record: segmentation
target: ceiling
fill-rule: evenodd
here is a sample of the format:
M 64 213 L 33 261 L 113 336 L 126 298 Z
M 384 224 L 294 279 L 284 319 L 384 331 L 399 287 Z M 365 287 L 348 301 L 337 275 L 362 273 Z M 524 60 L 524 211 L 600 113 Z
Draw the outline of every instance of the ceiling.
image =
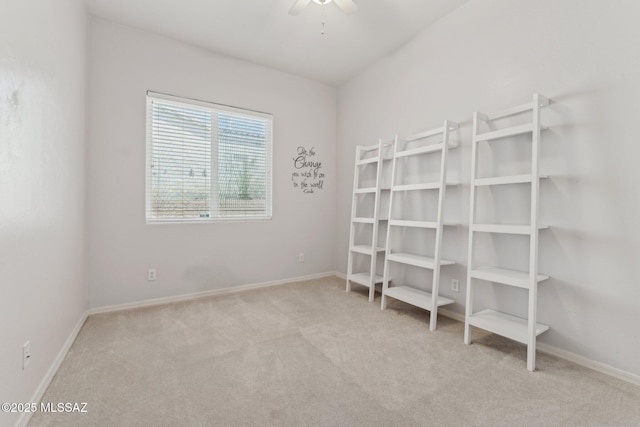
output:
M 117 22 L 161 34 L 220 53 L 333 85 L 341 84 L 377 60 L 392 52 L 410 40 L 421 31 L 468 0 L 355 0 L 359 7 L 357 13 L 346 15 L 332 3 L 322 7 L 312 2 L 298 17 L 287 14 L 295 0 L 87 0 L 90 14 Z M 320 34 L 324 7 L 325 35 Z

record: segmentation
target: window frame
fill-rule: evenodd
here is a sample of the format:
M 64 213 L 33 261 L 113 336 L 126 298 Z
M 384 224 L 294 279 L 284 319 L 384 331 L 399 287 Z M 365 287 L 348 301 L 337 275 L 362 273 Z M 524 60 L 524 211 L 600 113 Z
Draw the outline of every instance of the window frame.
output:
M 177 224 L 197 224 L 235 222 L 258 222 L 269 221 L 273 219 L 273 114 L 195 99 L 176 96 L 148 90 L 146 94 L 145 141 L 146 148 L 145 153 L 145 224 L 150 225 Z M 219 216 L 220 208 L 214 208 L 214 204 L 219 204 L 220 197 L 219 192 L 218 176 L 219 168 L 219 140 L 214 140 L 219 133 L 212 130 L 211 134 L 210 183 L 210 198 L 211 208 L 209 217 L 191 218 L 165 218 L 155 219 L 151 218 L 152 195 L 151 186 L 152 146 L 152 131 L 151 110 L 153 100 L 159 101 L 180 106 L 199 107 L 213 112 L 229 113 L 250 118 L 260 118 L 268 121 L 267 138 L 265 150 L 265 213 L 261 215 L 241 215 Z M 218 118 L 217 113 L 214 120 L 217 126 Z

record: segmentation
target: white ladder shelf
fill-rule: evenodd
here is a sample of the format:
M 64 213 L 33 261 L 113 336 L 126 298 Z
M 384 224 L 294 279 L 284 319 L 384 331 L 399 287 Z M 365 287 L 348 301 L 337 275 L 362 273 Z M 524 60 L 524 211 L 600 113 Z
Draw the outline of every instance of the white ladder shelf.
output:
M 380 206 L 381 192 L 390 190 L 383 187 L 383 162 L 391 160 L 391 156 L 384 156 L 387 151 L 391 152 L 391 143 L 386 143 L 380 140 L 378 144 L 367 146 L 357 146 L 355 162 L 351 222 L 346 289 L 349 293 L 353 283 L 364 286 L 369 287 L 369 302 L 374 301 L 375 293 L 375 284 L 382 284 L 382 276 L 376 273 L 378 254 L 384 253 L 385 249 L 378 244 L 380 222 L 388 220 L 380 216 Z M 357 217 L 358 197 L 370 197 L 373 196 L 373 217 Z M 361 168 L 376 165 L 375 187 L 360 187 Z M 356 224 L 371 224 L 372 234 L 371 243 L 361 244 L 356 244 Z M 368 272 L 354 272 L 354 254 L 360 254 L 370 257 L 370 266 Z M 372 153 L 376 154 L 364 157 Z
M 441 255 L 443 228 L 444 224 L 443 219 L 444 211 L 443 207 L 447 183 L 447 159 L 448 150 L 458 146 L 450 141 L 450 131 L 459 128 L 456 123 L 445 121 L 443 127 L 411 136 L 406 139 L 407 143 L 433 137 L 439 136 L 443 139 L 437 143 L 414 148 L 398 151 L 399 141 L 397 135 L 393 150 L 394 154 L 391 170 L 391 178 L 392 182 L 389 206 L 389 216 L 384 267 L 381 309 L 386 309 L 389 297 L 396 299 L 421 308 L 430 311 L 430 330 L 435 330 L 437 323 L 437 308 L 455 302 L 439 295 L 440 269 L 442 265 L 453 265 L 454 261 L 442 260 Z M 438 191 L 438 201 L 437 212 L 435 221 L 424 221 L 392 219 L 393 205 L 399 192 L 429 190 Z M 416 184 L 398 184 L 397 179 L 397 164 L 399 159 L 427 153 L 441 154 L 439 181 Z M 409 227 L 435 230 L 435 248 L 433 257 L 413 254 L 395 250 L 391 246 L 393 230 Z M 433 270 L 432 283 L 430 292 L 410 286 L 394 284 L 390 286 L 390 262 Z
M 464 339 L 465 344 L 471 344 L 471 325 L 523 343 L 527 345 L 527 370 L 535 371 L 536 337 L 550 328 L 536 321 L 538 283 L 549 278 L 538 273 L 538 231 L 547 227 L 539 224 L 539 180 L 547 176 L 539 176 L 539 152 L 542 126 L 540 122 L 540 108 L 549 104 L 549 100 L 535 93 L 531 102 L 492 114 L 474 113 L 473 128 L 470 215 L 468 249 L 468 261 L 466 307 Z M 515 185 L 527 185 L 531 188 L 530 223 L 526 225 L 480 224 L 476 222 L 476 193 L 478 186 Z M 477 178 L 478 154 L 478 143 L 525 134 L 531 135 L 531 170 L 530 174 L 499 177 Z M 524 235 L 529 237 L 529 271 L 516 271 L 493 266 L 476 267 L 474 256 L 474 235 L 479 232 Z M 475 279 L 524 289 L 528 290 L 528 314 L 526 319 L 490 309 L 473 312 Z M 532 119 L 530 123 L 499 130 L 479 133 L 480 121 L 490 124 L 492 121 L 518 115 L 524 113 L 532 113 Z

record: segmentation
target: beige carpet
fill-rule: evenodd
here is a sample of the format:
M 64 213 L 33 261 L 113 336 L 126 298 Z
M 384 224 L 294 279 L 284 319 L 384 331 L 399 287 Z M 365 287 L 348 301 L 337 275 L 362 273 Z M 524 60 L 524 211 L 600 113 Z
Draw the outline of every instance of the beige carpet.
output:
M 379 310 L 379 298 L 368 304 L 364 288 L 345 294 L 343 280 L 331 278 L 188 302 L 89 317 L 42 402 L 87 402 L 88 414 L 34 414 L 30 426 L 268 426 L 640 426 L 640 388 L 547 355 L 538 354 L 538 371 L 532 374 L 525 369 L 526 347 L 499 337 L 475 331 L 475 344 L 466 347 L 462 342 L 463 324 L 440 316 L 437 331 L 428 332 L 428 312 L 394 301 L 386 311 Z

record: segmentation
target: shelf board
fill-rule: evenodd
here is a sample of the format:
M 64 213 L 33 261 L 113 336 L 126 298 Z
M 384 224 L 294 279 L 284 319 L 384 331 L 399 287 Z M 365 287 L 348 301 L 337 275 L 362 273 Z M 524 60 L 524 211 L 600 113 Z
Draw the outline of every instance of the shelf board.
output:
M 356 161 L 356 165 L 363 165 L 367 164 L 376 163 L 378 162 L 378 157 L 371 157 L 369 158 L 361 159 Z
M 432 293 L 407 286 L 393 286 L 395 287 L 390 287 L 383 291 L 385 295 L 426 310 L 431 310 L 432 306 Z M 437 300 L 437 306 L 441 306 L 454 303 L 454 300 L 439 296 Z
M 495 267 L 483 267 L 471 270 L 470 275 L 472 278 L 509 285 L 522 288 L 529 289 L 529 273 L 525 272 L 501 268 Z M 540 282 L 548 279 L 549 277 L 538 273 L 537 281 Z
M 510 184 L 531 183 L 533 180 L 532 175 L 528 174 L 524 174 L 522 175 L 515 175 L 511 176 L 495 177 L 476 179 L 474 182 L 475 187 L 482 186 L 486 186 L 501 185 Z M 544 179 L 548 178 L 548 176 L 539 176 L 540 179 Z
M 362 223 L 373 224 L 374 222 L 374 218 L 358 217 L 356 217 L 352 219 L 352 222 L 357 223 Z
M 371 144 L 373 145 L 365 146 L 359 146 L 360 150 L 363 152 L 365 152 L 377 150 L 379 149 L 379 144 Z
M 430 228 L 434 229 L 437 228 L 437 222 L 431 221 L 424 221 L 402 220 L 390 220 L 388 225 L 395 226 L 413 227 L 422 228 Z
M 488 309 L 471 315 L 468 319 L 469 324 L 497 334 L 517 341 L 526 344 L 528 343 L 528 320 L 490 309 Z M 536 336 L 541 334 L 549 329 L 548 325 L 536 323 Z
M 357 188 L 354 192 L 355 194 L 370 193 L 374 193 L 376 192 L 376 188 L 374 187 L 367 187 L 365 188 Z
M 420 267 L 430 269 L 435 269 L 435 260 L 429 257 L 407 253 L 392 253 L 387 256 L 387 260 L 396 262 Z M 440 265 L 451 265 L 455 264 L 454 262 L 449 260 L 441 259 L 440 261 Z
M 409 136 L 404 140 L 409 141 L 413 141 L 423 139 L 440 134 L 444 133 L 444 127 L 441 127 L 427 131 L 422 132 L 412 135 Z
M 355 245 L 351 247 L 351 251 L 356 252 L 367 255 L 372 255 L 372 247 L 369 245 Z M 375 252 L 384 252 L 385 248 L 381 247 L 377 247 Z
M 396 158 L 409 156 L 430 153 L 437 152 L 442 150 L 444 146 L 442 142 L 438 143 L 424 146 L 396 152 L 395 156 Z M 448 143 L 449 148 L 456 148 L 458 145 L 454 143 L 450 142 Z
M 492 224 L 472 224 L 472 231 L 494 233 L 516 234 L 525 235 L 530 235 L 532 228 L 530 225 L 514 225 Z M 547 225 L 539 225 L 537 230 L 549 228 Z
M 520 105 L 490 114 L 486 115 L 488 120 L 494 120 L 511 116 L 525 112 L 533 110 L 534 102 L 529 102 Z
M 390 220 L 388 225 L 397 226 L 411 227 L 424 228 L 429 228 L 433 229 L 437 228 L 437 222 L 433 221 L 425 221 L 403 220 Z M 452 223 L 443 223 L 444 226 L 456 226 L 459 224 Z
M 536 106 L 535 102 L 528 102 L 523 104 L 485 115 L 487 120 L 494 120 L 511 116 L 519 114 L 524 112 L 531 111 Z M 550 100 L 538 94 L 539 107 L 544 107 L 550 104 Z
M 441 188 L 440 182 L 433 182 L 429 183 L 415 184 L 397 185 L 393 186 L 393 191 L 403 191 L 426 190 L 433 190 Z
M 348 280 L 367 287 L 370 287 L 370 279 L 371 277 L 369 273 L 356 273 L 348 275 Z M 384 277 L 375 274 L 374 280 L 374 284 L 382 283 Z
M 532 133 L 533 129 L 533 123 L 527 123 L 527 124 L 511 127 L 504 129 L 479 134 L 475 136 L 475 142 L 494 140 L 528 133 Z

